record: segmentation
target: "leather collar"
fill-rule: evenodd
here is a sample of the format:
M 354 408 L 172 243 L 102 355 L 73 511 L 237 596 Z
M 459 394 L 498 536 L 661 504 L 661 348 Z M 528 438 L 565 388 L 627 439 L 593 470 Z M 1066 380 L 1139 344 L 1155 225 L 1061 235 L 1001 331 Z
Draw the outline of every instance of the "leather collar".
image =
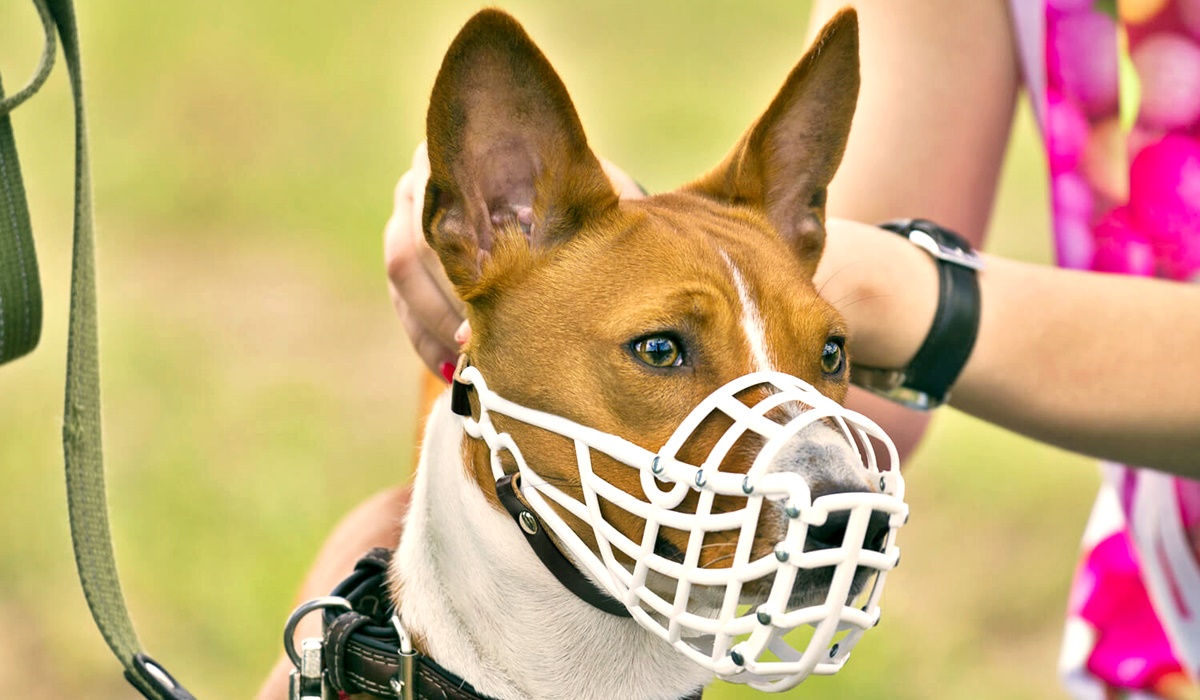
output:
M 324 650 L 327 678 L 333 689 L 352 695 L 361 693 L 393 700 L 399 696 L 394 684 L 401 679 L 402 662 L 399 633 L 389 622 L 396 611 L 388 593 L 387 574 L 393 551 L 376 547 L 358 561 L 353 572 L 334 589 L 331 595 L 345 598 L 353 608 L 349 611 L 326 608 L 324 612 L 325 631 Z M 465 681 L 443 668 L 430 658 L 418 652 L 413 659 L 413 698 L 447 700 L 490 700 Z
M 335 690 L 349 694 L 362 694 L 395 700 L 399 696 L 395 684 L 401 677 L 402 663 L 398 630 L 389 623 L 396 610 L 388 592 L 387 575 L 393 551 L 376 547 L 358 561 L 353 572 L 335 588 L 331 595 L 346 598 L 353 608 L 349 611 L 326 608 L 324 612 L 325 633 L 324 642 L 325 667 L 329 683 Z M 463 680 L 420 652 L 413 657 L 413 698 L 417 700 L 491 700 Z M 700 700 L 703 688 L 681 700 Z

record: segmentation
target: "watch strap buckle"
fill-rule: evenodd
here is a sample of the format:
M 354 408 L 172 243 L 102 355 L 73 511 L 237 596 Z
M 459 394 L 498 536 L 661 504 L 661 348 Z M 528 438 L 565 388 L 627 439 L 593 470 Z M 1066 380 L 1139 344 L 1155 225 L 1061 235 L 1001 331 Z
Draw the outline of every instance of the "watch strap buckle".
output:
M 851 369 L 852 383 L 886 399 L 910 408 L 926 411 L 942 406 L 947 397 L 937 398 L 925 392 L 905 385 L 909 379 L 907 372 L 901 369 L 886 369 L 853 364 Z

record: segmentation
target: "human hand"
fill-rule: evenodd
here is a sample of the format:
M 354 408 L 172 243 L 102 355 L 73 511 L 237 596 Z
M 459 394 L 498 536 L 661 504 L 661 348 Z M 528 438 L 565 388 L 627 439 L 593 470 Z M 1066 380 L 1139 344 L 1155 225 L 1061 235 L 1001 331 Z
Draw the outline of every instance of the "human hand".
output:
M 410 170 L 400 178 L 394 192 L 394 210 L 385 228 L 384 252 L 391 299 L 410 341 L 423 362 L 434 372 L 447 377 L 446 364 L 452 369 L 458 353 L 455 332 L 464 321 L 464 307 L 444 273 L 436 254 L 425 242 L 422 227 L 422 210 L 425 190 L 429 175 L 429 163 L 426 147 L 423 142 L 415 149 Z
M 469 339 L 470 329 L 465 319 L 465 308 L 445 275 L 438 257 L 426 243 L 422 226 L 422 207 L 430 169 L 426 147 L 423 142 L 414 153 L 411 169 L 402 176 L 395 189 L 393 213 L 386 226 L 384 248 L 390 295 L 397 312 L 417 353 L 428 367 L 449 381 L 461 346 Z M 629 176 L 607 160 L 600 158 L 601 165 L 621 199 L 639 199 L 645 196 L 638 184 Z

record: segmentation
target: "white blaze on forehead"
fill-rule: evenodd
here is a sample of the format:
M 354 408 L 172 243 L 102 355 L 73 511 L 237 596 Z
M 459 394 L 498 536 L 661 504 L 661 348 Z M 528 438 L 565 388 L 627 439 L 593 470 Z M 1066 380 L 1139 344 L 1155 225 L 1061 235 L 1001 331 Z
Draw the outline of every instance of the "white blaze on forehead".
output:
M 725 251 L 718 250 L 731 272 L 735 287 L 742 307 L 741 324 L 748 342 L 755 371 L 775 371 L 768 351 L 765 333 L 765 325 L 758 308 L 750 294 L 744 278 L 736 265 Z

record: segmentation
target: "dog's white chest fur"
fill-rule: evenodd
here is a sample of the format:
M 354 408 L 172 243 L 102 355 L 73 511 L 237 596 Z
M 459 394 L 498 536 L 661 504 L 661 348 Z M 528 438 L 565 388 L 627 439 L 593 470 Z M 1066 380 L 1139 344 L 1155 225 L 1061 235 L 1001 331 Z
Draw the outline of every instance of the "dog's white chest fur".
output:
M 462 462 L 462 422 L 448 410 L 448 396 L 441 397 L 430 418 L 401 544 L 393 568 L 393 580 L 399 587 L 402 617 L 409 631 L 420 638 L 424 653 L 471 683 L 480 692 L 500 700 L 573 699 L 671 700 L 687 695 L 711 679 L 711 675 L 630 619 L 618 618 L 591 607 L 564 588 L 535 556 L 510 517 L 489 504 Z

